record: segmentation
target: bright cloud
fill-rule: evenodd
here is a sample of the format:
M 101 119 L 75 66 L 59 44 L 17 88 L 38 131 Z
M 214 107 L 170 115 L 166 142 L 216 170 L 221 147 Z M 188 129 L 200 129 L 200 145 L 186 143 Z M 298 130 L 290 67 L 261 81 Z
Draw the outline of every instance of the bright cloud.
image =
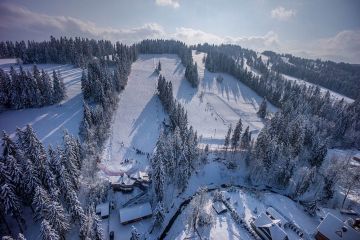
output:
M 311 47 L 311 52 L 326 59 L 332 59 L 336 61 L 342 61 L 349 62 L 360 63 L 360 30 L 346 30 L 338 33 L 334 36 L 329 38 L 325 38 L 314 42 Z
M 287 20 L 296 15 L 296 11 L 291 9 L 285 9 L 285 8 L 281 6 L 276 8 L 271 11 L 271 17 L 275 19 L 280 20 L 282 21 Z
M 78 36 L 99 39 L 107 39 L 129 43 L 147 38 L 158 38 L 164 35 L 163 27 L 155 23 L 149 23 L 139 27 L 128 29 L 118 29 L 110 27 L 98 27 L 95 23 L 88 21 L 84 21 L 76 18 L 63 16 L 51 16 L 34 12 L 17 5 L 7 4 L 0 4 L 0 28 L 0 32 L 7 33 L 12 36 L 20 32 L 22 33 L 26 32 L 31 39 L 36 40 L 47 39 L 50 35 L 57 36 L 65 35 L 66 36 Z M 3 38 L 7 36 L 2 36 Z
M 171 34 L 170 33 L 170 37 L 184 42 L 188 44 L 206 43 L 215 44 L 219 44 L 224 43 L 235 44 L 261 51 L 262 50 L 269 49 L 274 50 L 278 50 L 279 46 L 279 40 L 278 36 L 275 32 L 271 31 L 263 36 L 238 37 L 233 37 L 229 36 L 223 37 L 213 34 L 209 33 L 203 31 L 190 28 L 181 27 L 176 29 L 175 33 Z
M 179 0 L 156 0 L 155 3 L 160 6 L 169 6 L 175 8 L 181 7 L 180 6 Z

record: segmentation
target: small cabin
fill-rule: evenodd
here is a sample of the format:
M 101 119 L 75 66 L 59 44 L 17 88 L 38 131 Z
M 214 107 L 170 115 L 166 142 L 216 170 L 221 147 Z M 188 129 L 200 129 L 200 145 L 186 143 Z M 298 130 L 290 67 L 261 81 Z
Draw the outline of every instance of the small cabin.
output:
M 227 211 L 227 207 L 225 206 L 223 202 L 217 201 L 215 202 L 214 202 L 212 206 L 216 213 L 219 214 L 225 213 Z
M 110 206 L 109 202 L 105 202 L 107 203 L 102 203 L 97 205 L 95 209 L 96 214 L 100 215 L 102 219 L 109 217 L 110 207 Z
M 253 228 L 257 233 L 263 240 L 288 240 L 288 237 L 286 233 L 283 228 L 280 227 L 280 220 L 278 219 L 274 219 L 270 218 L 270 216 L 264 212 L 263 211 L 253 222 L 252 220 L 251 225 Z
M 360 239 L 360 232 L 356 230 L 351 226 L 341 220 L 329 212 L 317 228 L 317 232 L 315 236 L 315 240 L 351 240 Z
M 133 190 L 135 182 L 136 181 L 132 179 L 125 173 L 121 176 L 114 176 L 110 177 L 110 181 L 114 191 L 120 191 L 129 192 Z
M 152 216 L 152 211 L 151 206 L 149 202 L 141 204 L 140 204 L 129 207 L 126 207 L 119 210 L 120 221 L 123 225 L 141 220 Z

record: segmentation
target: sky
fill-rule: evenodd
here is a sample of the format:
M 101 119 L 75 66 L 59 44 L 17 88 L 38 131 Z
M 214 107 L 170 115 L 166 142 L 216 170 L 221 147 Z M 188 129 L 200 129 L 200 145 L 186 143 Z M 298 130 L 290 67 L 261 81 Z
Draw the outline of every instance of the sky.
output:
M 148 38 L 176 39 L 191 44 L 208 42 L 216 44 L 227 43 L 236 44 L 259 51 L 270 50 L 282 53 L 291 53 L 298 56 L 354 63 L 360 63 L 360 1 L 356 0 L 229 0 L 80 0 L 64 0 L 60 1 L 50 0 L 1 0 L 0 5 L 0 40 L 48 40 L 51 34 L 56 37 L 63 36 L 75 36 L 123 42 L 129 44 Z

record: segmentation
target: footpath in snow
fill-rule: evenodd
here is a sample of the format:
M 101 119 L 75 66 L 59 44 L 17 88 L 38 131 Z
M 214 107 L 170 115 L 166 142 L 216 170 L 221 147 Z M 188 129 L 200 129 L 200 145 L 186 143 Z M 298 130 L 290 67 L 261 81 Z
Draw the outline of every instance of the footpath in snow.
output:
M 65 84 L 66 90 L 67 98 L 59 104 L 38 108 L 33 108 L 17 110 L 6 110 L 0 113 L 0 130 L 4 130 L 14 138 L 17 127 L 24 128 L 27 124 L 31 124 L 41 141 L 47 146 L 50 144 L 54 145 L 62 143 L 63 130 L 67 129 L 70 134 L 77 136 L 79 131 L 79 125 L 82 119 L 82 103 L 83 99 L 81 91 L 81 78 L 82 70 L 79 68 L 75 68 L 71 65 L 47 64 L 41 64 L 37 65 L 40 70 L 43 69 L 52 77 L 52 71 L 55 70 L 60 72 Z M 14 61 L 8 60 L 10 61 L 0 61 L 0 68 L 4 69 L 6 72 L 10 70 L 10 66 L 14 65 L 15 69 L 18 70 L 18 66 L 15 66 Z M 23 65 L 24 70 L 31 70 L 34 65 Z

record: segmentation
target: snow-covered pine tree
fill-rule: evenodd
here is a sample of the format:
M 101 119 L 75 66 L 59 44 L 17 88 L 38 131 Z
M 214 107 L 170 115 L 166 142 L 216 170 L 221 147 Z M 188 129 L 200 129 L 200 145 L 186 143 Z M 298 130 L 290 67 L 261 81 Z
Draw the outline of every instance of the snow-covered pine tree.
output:
M 267 113 L 267 102 L 265 98 L 264 98 L 259 107 L 259 108 L 258 112 L 257 112 L 260 118 L 265 118 Z
M 130 240 L 141 240 L 141 235 L 138 231 L 133 225 L 132 227 Z
M 66 91 L 65 86 L 63 80 L 60 75 L 60 72 L 57 73 L 54 69 L 53 72 L 53 97 L 54 103 L 58 103 L 62 101 L 66 96 Z
M 225 150 L 226 152 L 230 144 L 232 130 L 232 126 L 231 123 L 228 129 L 227 133 L 225 137 L 224 144 Z
M 60 238 L 64 238 L 66 233 L 70 228 L 69 221 L 69 219 L 62 206 L 57 201 L 53 200 L 48 203 L 47 204 L 46 209 L 46 213 L 45 217 L 53 227 L 58 233 L 60 237 Z
M 20 132 L 19 138 L 22 145 L 22 148 L 26 157 L 32 162 L 34 167 L 35 167 L 37 175 L 35 176 L 43 182 L 44 181 L 45 169 L 45 163 L 47 160 L 47 155 L 45 149 L 43 145 L 37 137 L 32 127 L 28 124 L 22 134 Z
M 240 139 L 242 130 L 242 122 L 240 118 L 236 125 L 234 130 L 233 133 L 231 140 L 231 145 L 234 150 L 236 150 L 239 144 Z
M 41 72 L 41 81 L 43 85 L 42 94 L 44 100 L 44 104 L 47 105 L 53 104 L 53 91 L 52 82 L 48 74 L 43 70 Z
M 80 202 L 78 199 L 76 192 L 72 189 L 66 189 L 65 198 L 67 202 L 68 206 L 69 212 L 73 221 L 81 223 L 83 220 L 84 222 L 85 214 L 82 207 Z
M 41 223 L 40 233 L 41 235 L 41 239 L 44 240 L 60 240 L 60 238 L 56 231 L 46 219 L 43 219 Z
M 164 135 L 162 138 L 160 137 L 157 143 L 157 146 L 156 151 L 151 163 L 152 163 L 152 182 L 154 193 L 156 197 L 156 201 L 162 201 L 162 200 L 164 196 L 165 178 L 164 159 L 166 149 L 163 147 L 163 143 Z
M 1 193 L 0 199 L 6 213 L 9 214 L 14 217 L 17 222 L 21 232 L 23 232 L 22 223 L 24 221 L 21 215 L 22 211 L 21 210 L 21 201 L 18 197 L 15 192 L 15 187 L 9 183 L 3 182 L 2 180 L 1 184 L 0 195 Z
M 101 221 L 98 215 L 93 211 L 92 210 L 92 214 L 93 222 L 92 229 L 94 230 L 94 234 L 95 240 L 101 240 L 105 239 L 103 231 L 101 224 Z
M 154 211 L 153 218 L 155 227 L 156 226 L 162 227 L 161 226 L 164 220 L 164 215 L 165 215 L 163 203 L 162 202 L 158 202 Z
M 63 165 L 64 165 L 68 173 L 71 178 L 73 186 L 77 188 L 79 184 L 78 179 L 80 172 L 79 174 L 80 164 L 80 156 L 78 152 L 78 148 L 77 143 L 71 135 L 65 130 L 64 132 L 63 141 L 63 146 L 62 156 L 61 160 Z
M 250 145 L 251 141 L 251 133 L 249 131 L 249 126 L 247 126 L 247 127 L 241 138 L 241 141 L 240 146 L 245 149 L 248 149 Z
M 23 167 L 21 163 L 22 159 L 22 156 L 16 145 L 4 131 L 3 134 L 3 139 L 2 137 L 3 143 L 2 142 L 3 150 L 3 154 L 1 160 L 1 161 L 4 165 L 5 169 L 4 169 L 9 177 L 10 182 L 14 185 L 16 190 L 18 191 L 22 191 L 23 189 Z

